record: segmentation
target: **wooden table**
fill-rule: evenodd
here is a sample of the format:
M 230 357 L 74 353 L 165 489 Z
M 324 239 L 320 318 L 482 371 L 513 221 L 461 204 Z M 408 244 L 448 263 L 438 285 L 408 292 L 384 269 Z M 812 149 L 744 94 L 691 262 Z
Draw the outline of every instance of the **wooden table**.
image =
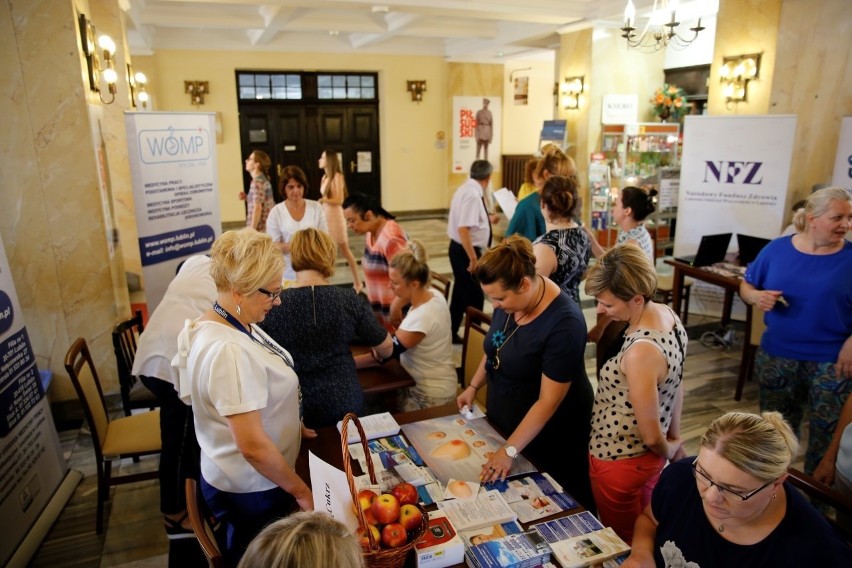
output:
M 310 476 L 308 462 L 308 452 L 312 452 L 318 457 L 338 468 L 342 469 L 342 452 L 340 435 L 335 426 L 317 429 L 318 436 L 313 439 L 303 439 L 299 456 L 296 465 L 296 473 L 310 485 Z M 394 416 L 397 422 L 401 425 L 459 413 L 455 403 L 450 403 L 442 406 L 396 414 Z M 585 510 L 581 505 L 572 509 L 561 512 L 551 516 L 536 520 L 532 523 L 521 523 L 524 529 L 533 524 L 577 513 Z M 415 556 L 410 552 L 405 563 L 406 568 L 415 568 Z M 360 472 L 360 466 L 353 460 L 353 472 Z M 437 505 L 431 505 L 425 508 L 429 511 L 437 509 Z M 465 568 L 466 564 L 462 563 L 451 568 Z M 565 486 L 564 490 L 570 493 L 571 489 Z
M 357 370 L 357 376 L 362 389 L 366 395 L 394 392 L 401 388 L 416 386 L 415 382 L 408 372 L 402 367 L 398 360 L 392 360 L 381 365 Z M 354 355 L 369 352 L 370 346 L 352 345 L 350 349 Z
M 684 280 L 686 276 L 722 287 L 725 293 L 722 314 L 722 326 L 730 324 L 734 294 L 738 292 L 741 278 L 725 276 L 708 270 L 704 267 L 698 267 L 673 259 L 666 259 L 665 263 L 674 267 L 672 297 L 672 306 L 679 306 L 683 292 Z

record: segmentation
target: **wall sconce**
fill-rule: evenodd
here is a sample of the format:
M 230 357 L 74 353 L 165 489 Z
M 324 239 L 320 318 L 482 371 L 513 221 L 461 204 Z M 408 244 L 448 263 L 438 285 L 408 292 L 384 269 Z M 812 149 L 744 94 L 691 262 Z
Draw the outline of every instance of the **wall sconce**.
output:
M 142 108 L 147 108 L 147 104 L 149 97 L 145 87 L 147 83 L 147 78 L 144 73 L 138 72 L 134 74 L 131 65 L 127 63 L 127 78 L 130 91 L 130 97 L 132 108 L 138 108 L 137 100 L 141 104 Z
M 411 94 L 411 100 L 418 103 L 422 101 L 423 97 L 423 93 L 427 90 L 425 80 L 408 80 L 407 83 L 407 89 Z
M 579 109 L 580 103 L 580 96 L 584 90 L 584 76 L 577 76 L 575 77 L 566 77 L 562 85 L 562 102 L 563 108 L 571 110 Z
M 759 73 L 761 54 L 757 53 L 727 57 L 723 57 L 723 62 L 720 71 L 720 81 L 723 87 L 723 93 L 727 103 L 735 103 L 747 101 L 747 86 L 750 80 L 759 78 Z
M 83 50 L 86 58 L 90 90 L 98 93 L 100 100 L 106 104 L 114 103 L 116 91 L 117 74 L 114 68 L 116 46 L 114 41 L 107 35 L 102 35 L 97 39 L 97 49 L 95 43 L 96 30 L 91 21 L 86 18 L 85 14 L 79 14 L 79 25 Z M 104 99 L 100 86 L 100 76 L 106 81 L 108 90 L 112 96 L 109 101 Z M 103 64 L 98 53 L 98 47 L 102 51 Z
M 209 81 L 184 81 L 185 88 L 185 92 L 191 95 L 191 103 L 196 106 L 204 104 L 204 96 L 209 93 Z

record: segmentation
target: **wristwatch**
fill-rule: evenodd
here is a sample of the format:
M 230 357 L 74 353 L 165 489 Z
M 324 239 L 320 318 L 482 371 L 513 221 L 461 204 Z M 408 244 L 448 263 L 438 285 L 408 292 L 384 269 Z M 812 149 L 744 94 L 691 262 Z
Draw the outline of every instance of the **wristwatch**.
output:
M 509 457 L 513 459 L 517 457 L 518 455 L 518 451 L 516 447 L 512 445 L 506 445 L 504 449 L 506 453 Z

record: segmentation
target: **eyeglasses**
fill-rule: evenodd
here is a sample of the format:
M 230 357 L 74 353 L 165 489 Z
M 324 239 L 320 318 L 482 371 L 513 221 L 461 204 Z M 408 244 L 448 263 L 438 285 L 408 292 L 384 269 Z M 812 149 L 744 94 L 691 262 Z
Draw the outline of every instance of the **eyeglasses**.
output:
M 284 289 L 282 289 L 276 292 L 272 292 L 267 290 L 263 288 L 259 288 L 257 291 L 267 296 L 273 303 L 277 299 L 281 297 L 279 296 L 283 293 Z
M 733 496 L 740 501 L 746 501 L 776 481 L 776 479 L 771 480 L 760 487 L 746 493 L 741 493 L 721 485 L 713 481 L 703 473 L 697 469 L 697 458 L 692 464 L 693 473 L 700 487 L 706 490 L 713 486 L 715 486 L 719 492 L 726 500 L 731 500 Z

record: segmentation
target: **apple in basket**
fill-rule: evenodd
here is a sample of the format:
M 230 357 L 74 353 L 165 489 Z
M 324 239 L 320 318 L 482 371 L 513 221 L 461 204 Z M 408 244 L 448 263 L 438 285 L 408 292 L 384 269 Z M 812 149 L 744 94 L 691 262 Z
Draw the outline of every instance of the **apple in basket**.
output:
M 407 534 L 405 528 L 400 524 L 395 522 L 386 525 L 383 529 L 381 535 L 381 541 L 385 548 L 396 548 L 405 544 L 407 540 Z
M 360 527 L 357 528 L 355 533 L 363 550 L 370 551 L 371 547 L 370 540 L 367 534 L 367 530 L 372 533 L 374 540 L 378 546 L 381 542 L 381 535 L 378 529 L 375 525 L 367 524 L 368 529 L 366 530 Z
M 406 504 L 401 507 L 400 512 L 399 523 L 404 527 L 406 531 L 414 531 L 422 524 L 423 512 L 414 504 Z
M 391 494 L 395 496 L 399 502 L 400 505 L 415 504 L 419 501 L 417 490 L 412 484 L 406 482 L 402 482 L 391 488 Z
M 399 518 L 400 508 L 399 502 L 396 497 L 391 494 L 383 493 L 374 500 L 371 506 L 371 510 L 374 517 L 379 523 L 383 525 L 396 522 Z
M 369 489 L 363 489 L 358 492 L 357 497 L 357 501 L 363 511 L 369 511 L 373 502 L 378 496 L 375 492 Z

